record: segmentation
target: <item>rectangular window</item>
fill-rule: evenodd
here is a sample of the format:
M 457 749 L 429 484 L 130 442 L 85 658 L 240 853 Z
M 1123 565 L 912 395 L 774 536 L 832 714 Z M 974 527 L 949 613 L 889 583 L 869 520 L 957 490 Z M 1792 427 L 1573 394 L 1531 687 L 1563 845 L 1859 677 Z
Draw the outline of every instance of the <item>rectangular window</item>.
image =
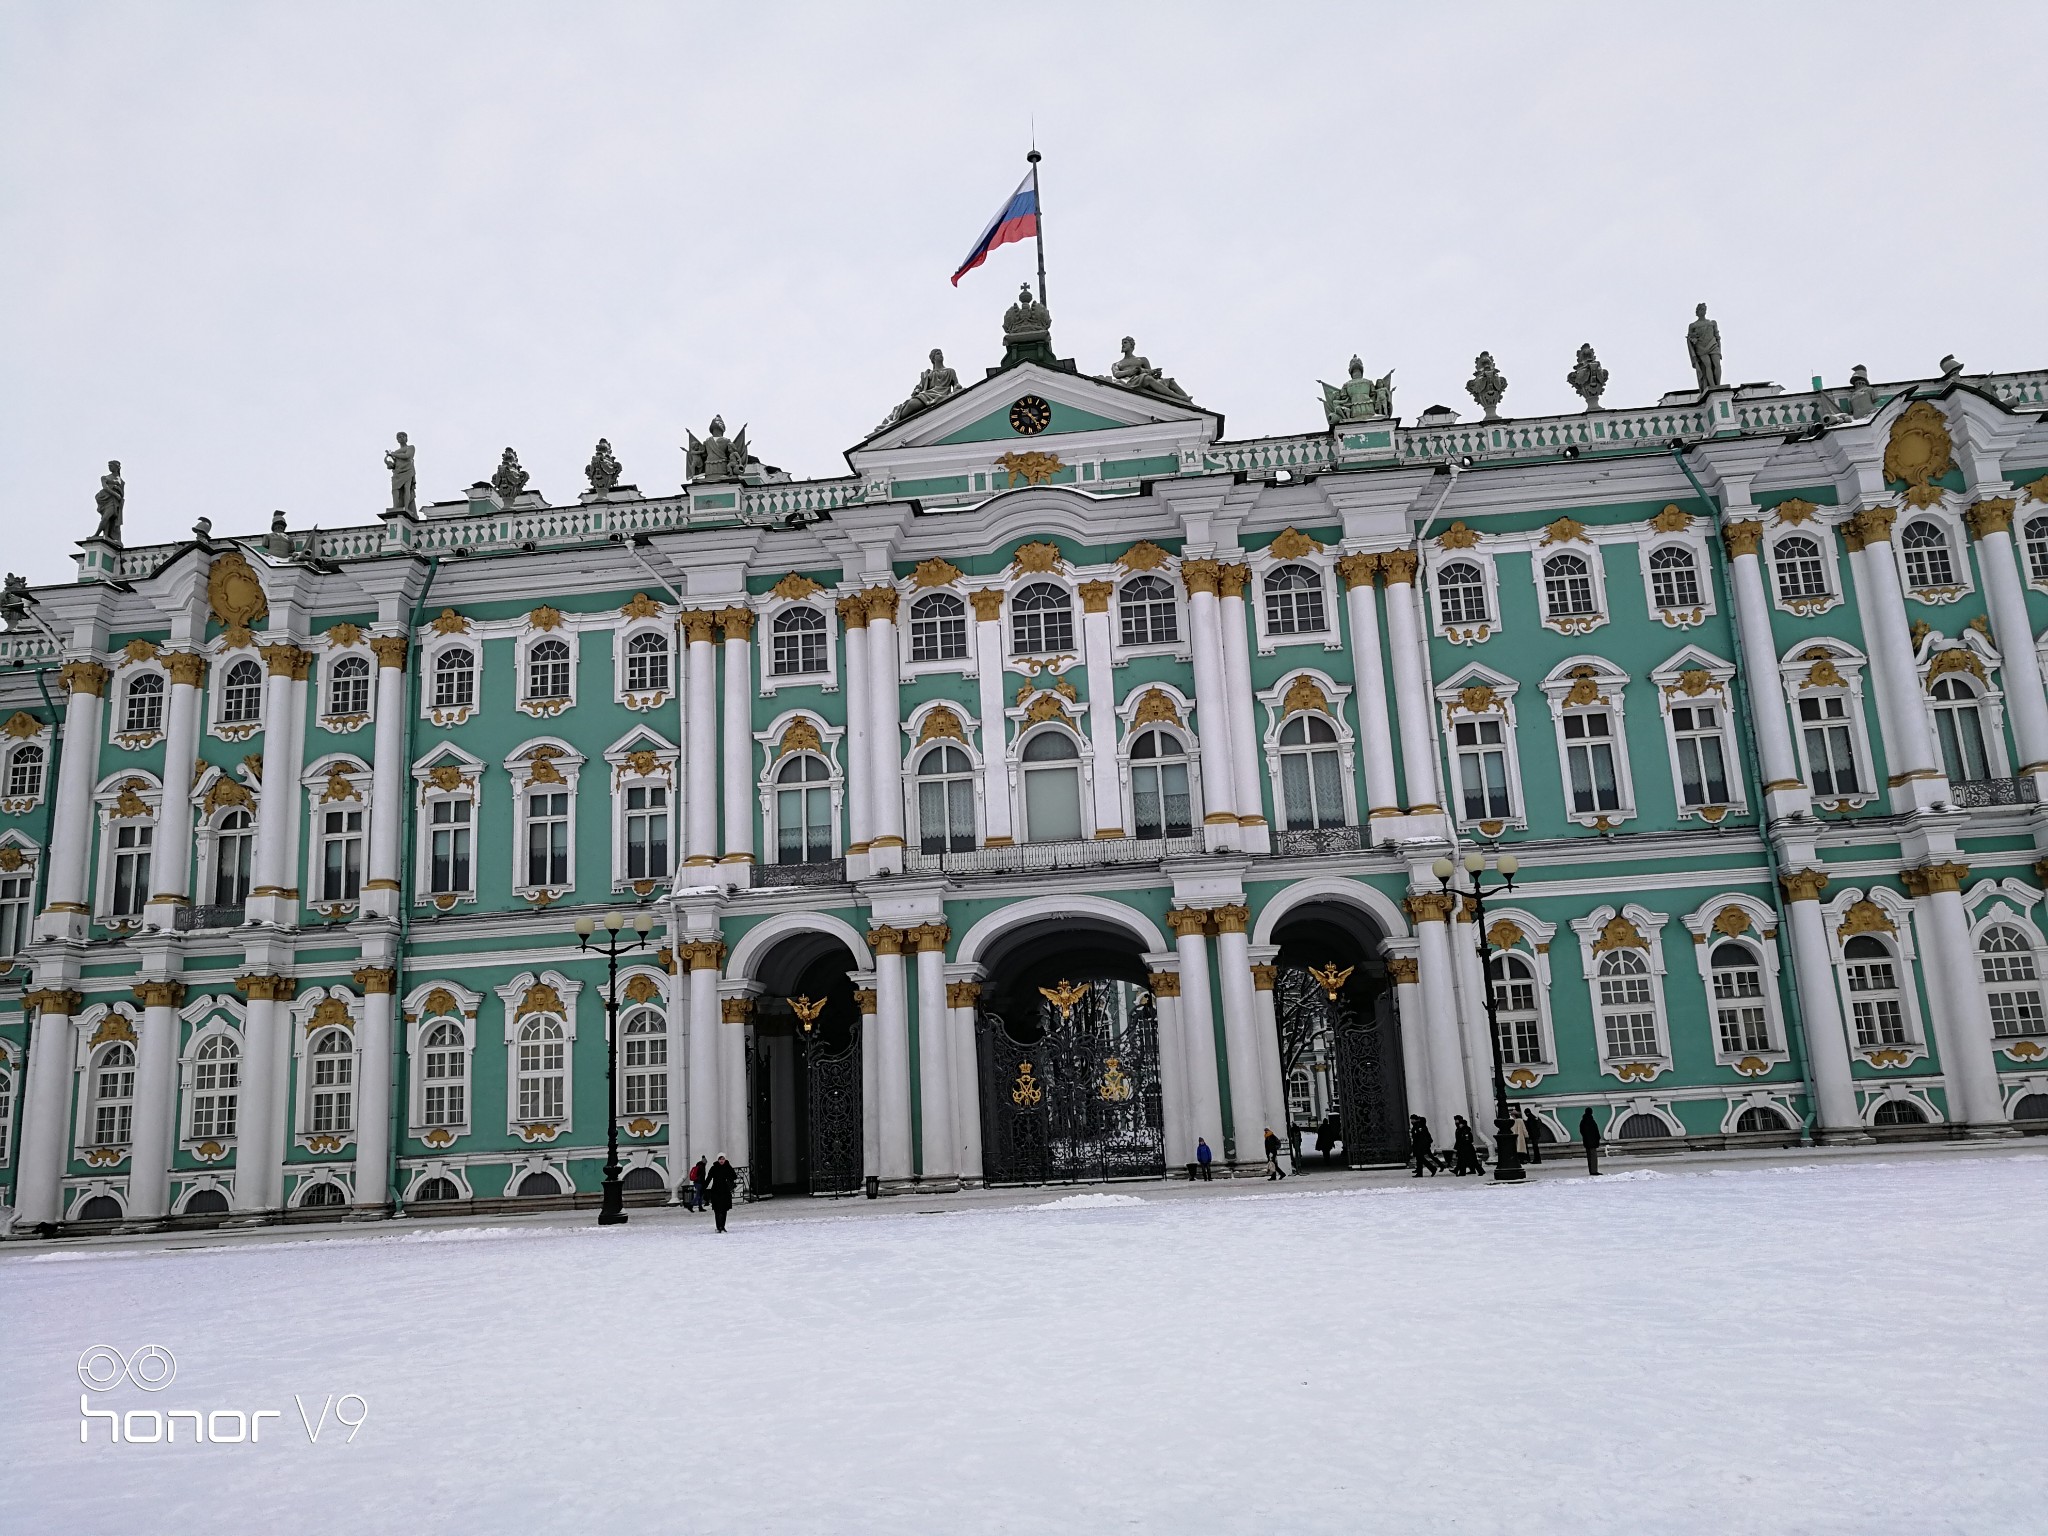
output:
M 630 786 L 626 793 L 626 878 L 632 880 L 665 878 L 669 873 L 668 794 L 665 786 Z
M 340 1132 L 352 1129 L 352 1092 L 353 1056 L 346 1053 L 313 1056 L 313 1089 L 311 1097 L 311 1130 L 315 1132 Z
M 2008 1037 L 2040 1035 L 2048 1028 L 2048 1020 L 2044 1015 L 2041 993 L 2037 988 L 2027 987 L 2010 990 L 1988 990 L 1987 995 L 1995 1036 Z
M 194 1138 L 232 1138 L 236 1133 L 239 1061 L 230 1055 L 197 1061 L 195 1067 L 193 1085 L 194 1096 L 191 1133 Z
M 322 813 L 322 840 L 321 900 L 338 902 L 354 901 L 359 897 L 361 881 L 363 814 L 360 810 L 337 810 Z
M 430 810 L 430 853 L 429 894 L 463 894 L 471 890 L 471 869 L 472 801 L 463 798 L 433 801 Z
M 109 915 L 119 918 L 139 916 L 148 900 L 154 827 L 151 823 L 127 821 L 114 828 L 113 889 Z
M 1729 1054 L 1769 1051 L 1771 1047 L 1763 999 L 1761 971 L 1749 969 L 1730 969 L 1716 972 L 1713 978 L 1717 1025 L 1721 1051 Z
M 1510 814 L 1504 726 L 1498 718 L 1457 723 L 1454 732 L 1455 749 L 1459 764 L 1465 820 L 1506 819 Z
M 628 1035 L 622 1041 L 625 1073 L 624 1084 L 623 1113 L 630 1115 L 665 1115 L 668 1111 L 667 1082 L 667 1041 L 664 1035 Z
M 1681 803 L 1687 807 L 1718 806 L 1730 804 L 1719 713 L 1717 706 L 1675 706 L 1670 713 L 1679 764 Z
M 1800 699 L 1798 706 L 1812 779 L 1812 791 L 1819 796 L 1847 796 L 1859 793 L 1860 783 L 1845 696 L 1836 694 Z
M 423 1121 L 426 1126 L 460 1126 L 466 1117 L 466 1091 L 464 1054 L 459 1047 L 426 1050 L 423 1061 Z
M 0 958 L 18 955 L 29 942 L 33 877 L 24 872 L 0 877 Z
M 564 1041 L 543 1039 L 519 1043 L 519 1119 L 527 1121 L 549 1121 L 562 1119 L 564 1098 Z
M 565 791 L 534 792 L 528 797 L 526 884 L 533 886 L 566 886 L 569 882 L 569 797 Z
M 1858 1048 L 1906 1044 L 1907 1037 L 1894 966 L 1889 959 L 1850 962 L 1846 968 Z
M 253 859 L 254 832 L 247 812 L 230 812 L 215 839 L 214 906 L 237 907 L 244 904 L 250 891 Z
M 1565 715 L 1562 724 L 1567 747 L 1574 811 L 1580 813 L 1602 813 L 1620 809 L 1612 733 L 1612 717 L 1603 711 Z

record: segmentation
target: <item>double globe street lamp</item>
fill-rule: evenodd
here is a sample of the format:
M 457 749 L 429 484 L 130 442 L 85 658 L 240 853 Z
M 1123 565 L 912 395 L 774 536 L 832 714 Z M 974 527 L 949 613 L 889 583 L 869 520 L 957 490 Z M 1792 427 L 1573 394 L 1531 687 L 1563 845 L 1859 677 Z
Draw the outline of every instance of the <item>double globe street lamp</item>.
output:
M 601 921 L 604 937 L 595 944 L 593 940 L 601 924 L 588 915 L 577 918 L 574 928 L 580 951 L 598 950 L 608 958 L 608 977 L 605 1012 L 607 1031 L 607 1160 L 604 1166 L 599 1225 L 623 1224 L 628 1219 L 624 1211 L 618 1141 L 617 1063 L 619 1046 L 617 977 L 619 957 L 646 943 L 654 921 L 653 913 L 644 910 L 634 913 L 628 933 L 628 919 L 618 911 L 607 912 Z
M 1461 863 L 1470 881 L 1470 891 L 1460 891 L 1454 883 L 1458 868 L 1449 857 L 1439 857 L 1431 868 L 1447 893 L 1462 895 L 1472 902 L 1483 997 L 1491 1051 L 1492 1079 L 1496 1113 L 1495 1120 L 1496 1156 L 1493 1176 L 1494 1182 L 1519 1182 L 1527 1177 L 1512 1138 L 1495 991 L 1488 947 L 1485 901 L 1489 891 L 1480 878 L 1486 867 L 1486 856 L 1476 849 L 1466 853 Z M 1501 882 L 1491 888 L 1491 893 L 1511 892 L 1520 863 L 1513 854 L 1501 853 L 1494 863 Z

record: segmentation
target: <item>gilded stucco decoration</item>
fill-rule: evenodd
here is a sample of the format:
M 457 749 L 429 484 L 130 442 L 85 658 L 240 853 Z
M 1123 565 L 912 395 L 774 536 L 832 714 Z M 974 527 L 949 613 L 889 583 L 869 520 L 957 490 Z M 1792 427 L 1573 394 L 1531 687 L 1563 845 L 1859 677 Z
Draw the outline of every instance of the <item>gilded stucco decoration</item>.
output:
M 527 617 L 530 626 L 536 630 L 548 631 L 560 628 L 564 621 L 560 611 L 551 606 L 543 604 L 531 610 Z
M 1668 505 L 1650 520 L 1649 527 L 1658 533 L 1667 534 L 1686 531 L 1692 526 L 1693 517 L 1675 505 Z
M 331 647 L 344 648 L 355 646 L 362 637 L 362 630 L 356 625 L 346 621 L 341 621 L 329 627 L 324 633 Z
M 1172 697 L 1157 687 L 1149 689 L 1140 699 L 1133 714 L 1132 726 L 1134 730 L 1156 722 L 1166 722 L 1178 726 L 1183 724 L 1180 712 Z
M 560 784 L 567 782 L 554 761 L 561 754 L 560 749 L 550 745 L 540 745 L 532 749 L 526 756 L 528 771 L 528 783 Z
M 1840 673 L 1832 656 L 1817 647 L 1802 654 L 1801 659 L 1810 663 L 1809 670 L 1800 685 L 1802 689 L 1829 687 L 1847 687 L 1846 681 Z
M 120 819 L 147 817 L 151 814 L 149 806 L 141 799 L 138 792 L 147 788 L 146 782 L 140 779 L 132 778 L 125 781 L 119 788 L 111 813 L 113 818 Z
M 1490 947 L 1499 950 L 1508 950 L 1525 941 L 1527 936 L 1524 930 L 1512 919 L 1498 919 L 1486 929 L 1486 940 Z
M 111 1041 L 121 1041 L 133 1044 L 138 1041 L 133 1022 L 127 1015 L 117 1011 L 111 1011 L 100 1020 L 88 1042 L 89 1049 Z
M 945 557 L 933 557 L 920 562 L 914 567 L 911 576 L 912 585 L 919 589 L 925 589 L 952 585 L 960 581 L 965 573 Z
M 1563 702 L 1568 706 L 1586 706 L 1605 703 L 1607 698 L 1600 690 L 1598 675 L 1591 665 L 1580 665 L 1571 669 L 1569 675 L 1574 681 Z
M 1052 692 L 1041 692 L 1032 698 L 1025 712 L 1026 721 L 1031 724 L 1055 721 L 1072 726 L 1072 721 L 1060 697 Z
M 1274 538 L 1268 548 L 1268 552 L 1275 558 L 1283 560 L 1297 560 L 1311 553 L 1319 553 L 1325 548 L 1321 542 L 1289 525 Z
M 245 785 L 231 779 L 223 772 L 209 787 L 203 801 L 205 811 L 209 817 L 224 807 L 250 808 L 254 798 L 252 791 Z
M 1499 707 L 1499 697 L 1490 685 L 1478 684 L 1461 689 L 1453 709 L 1475 714 L 1491 713 Z
M 1782 523 L 1797 526 L 1812 520 L 1818 509 L 1815 503 L 1794 497 L 1780 502 L 1769 509 Z
M 336 761 L 330 765 L 323 792 L 320 798 L 322 803 L 344 800 L 362 800 L 361 793 L 350 780 L 349 774 L 363 772 L 359 765 L 344 761 Z
M 1013 555 L 1012 568 L 1019 573 L 1049 573 L 1064 569 L 1064 563 L 1058 546 L 1048 541 L 1032 541 L 1020 545 Z
M 1712 922 L 1713 929 L 1728 937 L 1740 936 L 1748 930 L 1751 924 L 1750 916 L 1742 907 L 1731 904 L 1719 909 Z
M 426 776 L 429 784 L 442 791 L 452 791 L 462 786 L 464 782 L 464 776 L 461 767 L 454 763 L 440 763 L 431 768 Z
M 1982 682 L 1988 682 L 1985 668 L 1980 658 L 1967 647 L 1959 645 L 1937 652 L 1928 665 L 1927 682 L 1929 687 L 1941 677 L 1959 672 L 1967 672 Z
M 1039 485 L 1050 482 L 1065 466 L 1056 454 L 1040 451 L 1018 452 L 1012 451 L 999 456 L 995 463 L 1007 476 L 1009 485 L 1013 487 L 1019 484 Z
M 1443 550 L 1473 549 L 1478 547 L 1481 535 L 1461 521 L 1454 521 L 1436 540 L 1438 547 Z
M 655 978 L 641 971 L 629 977 L 623 986 L 623 997 L 630 1003 L 654 1003 L 662 1000 L 662 988 Z
M 951 708 L 940 706 L 931 710 L 924 718 L 918 739 L 919 745 L 938 739 L 951 739 L 965 744 L 966 739 L 960 716 Z
M 822 752 L 823 748 L 821 733 L 816 722 L 807 717 L 798 716 L 788 724 L 778 745 L 778 757 L 801 751 Z
M 1302 674 L 1294 678 L 1282 700 L 1282 715 L 1311 710 L 1327 714 L 1331 712 L 1330 703 L 1326 694 L 1314 678 L 1307 674 Z
M 531 984 L 515 1010 L 515 1021 L 534 1013 L 547 1013 L 566 1018 L 567 1011 L 557 990 L 548 982 L 538 981 Z
M 1592 947 L 1594 953 L 1630 948 L 1646 950 L 1650 947 L 1648 941 L 1633 922 L 1624 915 L 1618 914 L 1608 920 Z
M 130 640 L 121 650 L 127 665 L 156 659 L 159 654 L 159 648 L 156 643 L 145 638 L 138 637 Z
M 770 595 L 782 600 L 803 600 L 825 590 L 821 584 L 798 572 L 791 572 L 786 574 L 769 589 Z
M 209 607 L 214 618 L 227 630 L 244 629 L 268 613 L 267 601 L 262 585 L 244 555 L 237 549 L 215 556 L 209 570 L 207 588 Z
M 40 734 L 44 727 L 42 723 L 25 711 L 18 710 L 0 726 L 0 734 L 18 740 L 30 739 Z
M 1158 570 L 1166 566 L 1171 558 L 1166 550 L 1154 542 L 1147 540 L 1134 545 L 1119 557 L 1118 563 L 1124 570 L 1133 572 Z
M 1931 402 L 1922 400 L 1912 403 L 1893 424 L 1884 454 L 1883 473 L 1887 482 L 1904 482 L 1908 504 L 1923 509 L 1939 500 L 1943 492 L 1932 483 L 1948 473 L 1953 466 L 1953 443 L 1942 412 Z
M 1870 899 L 1864 897 L 1850 906 L 1838 928 L 1838 937 L 1844 939 L 1863 933 L 1876 933 L 1897 934 L 1896 926 L 1883 909 Z
M 1584 526 L 1568 516 L 1562 516 L 1545 527 L 1541 547 L 1560 542 L 1584 542 Z
M 337 996 L 330 995 L 319 1002 L 311 1012 L 305 1024 L 305 1030 L 309 1034 L 323 1028 L 335 1026 L 352 1029 L 354 1022 L 343 999 Z
M 629 619 L 643 619 L 659 617 L 662 611 L 660 605 L 643 592 L 636 592 L 630 600 L 620 608 L 620 614 Z

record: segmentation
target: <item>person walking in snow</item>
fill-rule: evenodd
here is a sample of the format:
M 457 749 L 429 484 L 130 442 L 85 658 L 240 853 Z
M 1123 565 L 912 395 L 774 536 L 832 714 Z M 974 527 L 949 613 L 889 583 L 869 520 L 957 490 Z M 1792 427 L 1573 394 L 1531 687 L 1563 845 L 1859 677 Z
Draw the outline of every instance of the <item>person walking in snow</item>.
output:
M 1279 1163 L 1279 1153 L 1282 1143 L 1271 1127 L 1266 1127 L 1264 1134 L 1264 1147 L 1269 1172 L 1268 1176 L 1269 1182 L 1282 1179 L 1286 1176 Z
M 1524 1111 L 1524 1118 L 1527 1126 L 1529 1151 L 1528 1161 L 1536 1166 L 1542 1164 L 1543 1123 L 1532 1108 Z
M 691 1187 L 690 1209 L 694 1212 L 700 1213 L 705 1209 L 707 1176 L 705 1159 L 701 1154 L 690 1170 L 688 1175 Z
M 1196 1165 L 1199 1179 L 1204 1182 L 1213 1182 L 1212 1166 L 1213 1152 L 1205 1138 L 1198 1137 L 1198 1143 L 1196 1151 Z
M 720 1154 L 707 1173 L 709 1200 L 714 1216 L 717 1232 L 724 1234 L 737 1182 L 737 1173 L 725 1156 Z
M 1336 1150 L 1342 1138 L 1341 1121 L 1334 1111 L 1327 1115 L 1318 1128 L 1318 1149 L 1326 1166 L 1334 1161 Z
M 1288 1135 L 1290 1151 L 1291 1166 L 1298 1167 L 1300 1163 L 1300 1156 L 1303 1133 L 1299 1124 L 1292 1121 L 1290 1116 Z
M 1432 1153 L 1432 1137 L 1425 1117 L 1411 1114 L 1411 1149 L 1415 1164 L 1414 1176 L 1420 1178 L 1425 1168 L 1433 1177 L 1439 1170 L 1440 1165 Z
M 1591 1108 L 1587 1107 L 1583 1112 L 1579 1124 L 1579 1135 L 1584 1147 L 1589 1175 L 1598 1176 L 1598 1150 L 1602 1137 Z
M 1469 1174 L 1477 1175 L 1482 1173 L 1472 1129 L 1463 1116 L 1455 1116 L 1453 1173 L 1457 1176 Z
M 1510 1106 L 1510 1131 L 1513 1138 L 1518 1159 L 1526 1163 L 1528 1159 L 1530 1139 L 1528 1123 L 1525 1118 L 1522 1106 L 1518 1103 Z

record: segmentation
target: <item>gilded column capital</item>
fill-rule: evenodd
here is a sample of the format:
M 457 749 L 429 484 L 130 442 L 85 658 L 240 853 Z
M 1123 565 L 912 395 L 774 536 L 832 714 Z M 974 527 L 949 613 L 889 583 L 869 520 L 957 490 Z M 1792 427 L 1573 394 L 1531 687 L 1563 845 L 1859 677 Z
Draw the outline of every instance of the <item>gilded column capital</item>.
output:
M 1454 894 L 1446 891 L 1419 891 L 1405 897 L 1404 905 L 1411 922 L 1444 922 L 1448 920 L 1455 904 Z
M 720 609 L 716 616 L 726 641 L 750 641 L 755 615 L 749 608 L 733 606 Z
M 272 1001 L 289 1002 L 296 996 L 297 979 L 273 973 L 248 973 L 234 978 L 234 985 L 252 1001 Z
M 60 688 L 68 694 L 86 694 L 103 698 L 111 673 L 107 667 L 95 661 L 80 660 L 65 664 L 59 671 Z
M 2003 532 L 2010 534 L 2017 501 L 2012 498 L 1986 498 L 1975 503 L 1965 513 L 1965 520 L 1973 539 L 1980 540 L 1992 533 Z
M 681 945 L 679 951 L 691 972 L 719 970 L 722 965 L 726 947 L 721 939 L 689 941 Z
M 1181 978 L 1177 972 L 1153 972 L 1148 975 L 1147 982 L 1148 988 L 1156 998 L 1167 997 L 1178 998 L 1181 994 Z
M 1386 964 L 1389 978 L 1397 986 L 1419 984 L 1419 962 L 1415 957 L 1399 956 L 1387 957 Z
M 1240 562 L 1218 565 L 1218 580 L 1219 596 L 1242 598 L 1250 576 L 1249 566 Z
M 1082 582 L 1078 589 L 1083 602 L 1084 613 L 1107 613 L 1114 584 L 1106 580 Z
M 841 597 L 835 604 L 835 609 L 844 627 L 848 629 L 865 629 L 867 622 L 867 610 L 865 602 L 859 594 Z
M 371 637 L 369 644 L 380 668 L 402 670 L 406 664 L 409 646 L 408 636 L 403 635 L 383 635 Z
M 1183 559 L 1180 569 L 1183 582 L 1190 595 L 1205 593 L 1213 596 L 1217 593 L 1220 569 L 1219 562 L 1213 559 Z
M 1000 619 L 1005 593 L 999 588 L 984 588 L 970 592 L 969 597 L 977 622 L 994 622 Z
M 906 937 L 905 930 L 884 925 L 869 930 L 866 935 L 866 941 L 873 952 L 879 956 L 901 955 Z
M 870 622 L 895 622 L 901 595 L 894 586 L 880 585 L 866 590 L 861 594 Z
M 1346 589 L 1372 585 L 1380 569 L 1381 561 L 1376 553 L 1358 552 L 1341 556 L 1335 564 Z
M 1166 913 L 1166 922 L 1177 938 L 1198 937 L 1206 935 L 1211 917 L 1206 909 L 1185 907 L 1173 907 Z
M 164 1008 L 176 1009 L 182 1006 L 186 995 L 185 983 L 173 980 L 154 980 L 136 984 L 131 988 L 134 998 L 147 1009 Z
M 310 660 L 308 654 L 295 645 L 288 643 L 278 643 L 258 647 L 269 676 L 296 679 L 304 678 L 306 662 Z
M 395 990 L 396 972 L 394 968 L 361 967 L 354 971 L 351 978 L 366 995 L 389 995 Z
M 1877 505 L 1859 512 L 1849 520 L 1848 526 L 1852 527 L 1859 547 L 1890 540 L 1892 527 L 1898 515 L 1896 509 Z
M 943 954 L 950 939 L 950 927 L 944 923 L 923 923 L 908 929 L 907 938 L 918 952 L 935 952 Z
M 1727 556 L 1730 560 L 1759 555 L 1763 530 L 1762 521 L 1755 519 L 1743 519 L 1727 523 L 1722 530 L 1722 539 Z
M 967 981 L 949 983 L 946 990 L 947 1006 L 951 1008 L 972 1009 L 977 1007 L 982 988 L 980 983 Z
M 1945 893 L 1959 893 L 1970 872 L 1968 865 L 1954 861 L 1944 861 L 1901 870 L 1900 877 L 1910 896 L 1918 898 Z
M 35 1009 L 40 1013 L 56 1016 L 71 1016 L 81 1011 L 83 1004 L 82 994 L 75 990 L 58 988 L 40 988 L 24 993 L 22 1000 L 24 1007 Z
M 711 644 L 713 637 L 713 631 L 716 626 L 716 615 L 707 610 L 686 610 L 680 616 L 679 621 L 686 634 L 687 644 Z
M 864 1015 L 875 1015 L 878 1010 L 877 992 L 873 989 L 863 988 L 855 990 L 855 999 L 858 1010 Z
M 754 1011 L 754 1000 L 749 997 L 729 997 L 721 999 L 721 1021 L 727 1024 L 745 1024 L 750 1020 Z
M 1383 552 L 1379 555 L 1380 569 L 1388 585 L 1412 584 L 1419 564 L 1419 557 L 1416 551 L 1408 549 L 1397 549 Z
M 1250 922 L 1249 906 L 1242 904 L 1225 904 L 1211 909 L 1215 932 L 1226 934 L 1242 934 L 1247 932 Z
M 1272 964 L 1253 964 L 1251 968 L 1255 989 L 1259 991 L 1272 992 L 1275 988 L 1277 977 L 1277 966 Z
M 199 653 L 189 652 L 168 652 L 162 655 L 161 659 L 173 685 L 197 688 L 203 684 L 207 668 L 207 658 Z
M 1455 913 L 1455 921 L 1462 924 L 1470 924 L 1477 920 L 1479 905 L 1477 898 L 1469 893 L 1457 893 L 1457 907 Z
M 2048 860 L 2043 860 L 2035 863 L 2032 868 L 2037 880 L 2048 887 Z
M 1821 869 L 1807 869 L 1788 872 L 1780 877 L 1780 883 L 1788 902 L 1818 901 L 1830 882 L 1829 876 Z

